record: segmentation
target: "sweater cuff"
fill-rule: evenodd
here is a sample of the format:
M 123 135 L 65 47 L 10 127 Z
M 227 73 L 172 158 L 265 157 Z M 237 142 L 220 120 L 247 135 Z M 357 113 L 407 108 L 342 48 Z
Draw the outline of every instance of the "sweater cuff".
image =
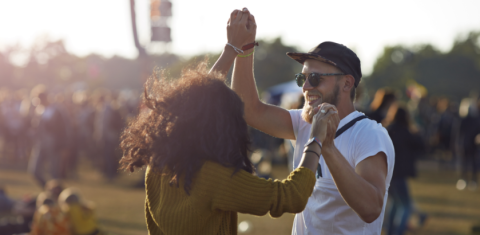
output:
M 313 172 L 309 169 L 305 167 L 300 167 L 292 171 L 288 177 L 288 179 L 300 178 L 303 186 L 304 186 L 311 190 L 311 192 L 313 192 L 313 188 L 316 182 L 315 173 Z

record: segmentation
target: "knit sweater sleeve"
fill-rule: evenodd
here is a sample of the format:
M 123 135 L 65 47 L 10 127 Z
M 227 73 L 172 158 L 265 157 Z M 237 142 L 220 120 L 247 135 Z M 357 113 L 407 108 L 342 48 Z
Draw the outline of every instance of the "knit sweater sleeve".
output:
M 313 172 L 307 168 L 301 167 L 292 172 L 286 179 L 281 181 L 272 179 L 266 180 L 253 175 L 243 170 L 241 170 L 233 174 L 233 168 L 227 168 L 215 163 L 207 162 L 200 172 L 205 178 L 203 186 L 208 189 L 211 200 L 211 210 L 233 211 L 257 215 L 264 215 L 269 212 L 272 217 L 279 217 L 284 213 L 298 213 L 303 211 L 312 192 L 316 180 Z

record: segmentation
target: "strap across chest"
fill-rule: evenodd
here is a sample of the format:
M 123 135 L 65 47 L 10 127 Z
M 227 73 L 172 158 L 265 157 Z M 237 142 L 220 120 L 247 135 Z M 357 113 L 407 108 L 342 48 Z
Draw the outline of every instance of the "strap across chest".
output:
M 335 139 L 338 137 L 351 127 L 357 122 L 363 119 L 367 118 L 367 116 L 363 115 L 352 120 L 346 124 L 341 128 L 337 130 L 335 137 Z M 320 162 L 317 168 L 317 178 L 322 177 L 322 172 Z

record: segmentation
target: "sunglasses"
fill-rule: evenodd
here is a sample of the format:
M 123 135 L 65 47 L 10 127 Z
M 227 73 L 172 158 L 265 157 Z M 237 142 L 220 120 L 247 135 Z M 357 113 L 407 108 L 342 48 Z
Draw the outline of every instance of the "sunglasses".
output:
M 308 80 L 309 84 L 314 87 L 318 86 L 322 77 L 323 76 L 327 76 L 346 75 L 342 73 L 312 73 L 308 74 L 308 77 L 304 75 L 306 74 L 301 73 L 297 73 L 295 76 L 295 78 L 296 82 L 299 87 L 303 87 L 303 86 L 308 78 Z

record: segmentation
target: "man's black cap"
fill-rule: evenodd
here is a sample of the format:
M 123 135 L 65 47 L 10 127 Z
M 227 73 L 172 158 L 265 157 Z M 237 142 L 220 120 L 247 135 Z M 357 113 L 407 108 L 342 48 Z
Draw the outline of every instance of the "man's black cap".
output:
M 328 63 L 340 69 L 343 73 L 348 74 L 353 76 L 355 80 L 355 87 L 357 87 L 361 79 L 362 75 L 360 65 L 360 61 L 356 54 L 351 50 L 344 45 L 333 42 L 327 42 L 324 42 L 313 48 L 307 53 L 301 53 L 287 52 L 287 56 L 297 61 L 302 64 L 308 59 L 312 59 Z

